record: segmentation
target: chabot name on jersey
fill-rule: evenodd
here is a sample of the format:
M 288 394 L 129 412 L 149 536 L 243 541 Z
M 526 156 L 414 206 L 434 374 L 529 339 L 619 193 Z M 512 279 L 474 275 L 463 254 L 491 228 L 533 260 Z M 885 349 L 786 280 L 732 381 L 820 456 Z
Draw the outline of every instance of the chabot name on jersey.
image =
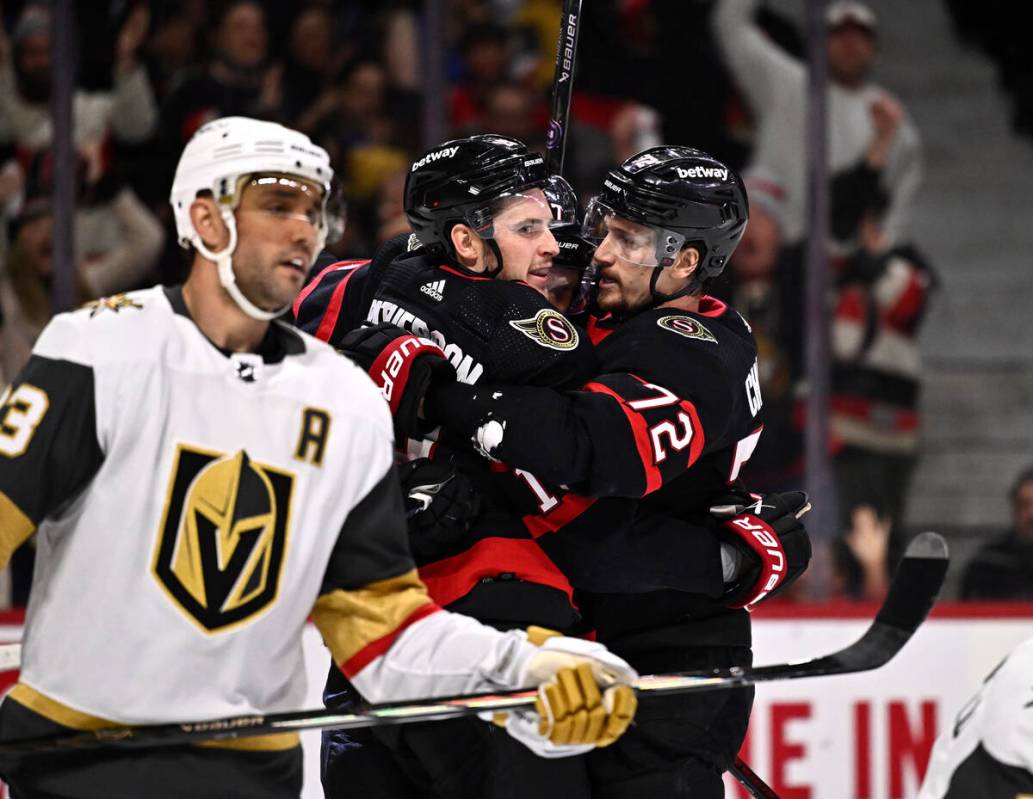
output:
M 728 170 L 720 168 L 700 167 L 692 167 L 687 169 L 680 168 L 676 168 L 679 177 L 683 179 L 690 178 L 718 178 L 723 181 L 727 180 L 728 176 Z
M 366 319 L 372 324 L 388 323 L 407 330 L 419 337 L 428 339 L 440 347 L 457 372 L 457 378 L 459 382 L 472 385 L 478 381 L 484 370 L 483 365 L 464 353 L 458 345 L 448 342 L 440 331 L 429 328 L 425 321 L 395 303 L 383 300 L 373 300 Z
M 455 156 L 459 148 L 458 146 L 452 146 L 430 153 L 412 164 L 411 171 L 415 171 L 428 163 L 434 162 L 440 159 L 449 159 Z

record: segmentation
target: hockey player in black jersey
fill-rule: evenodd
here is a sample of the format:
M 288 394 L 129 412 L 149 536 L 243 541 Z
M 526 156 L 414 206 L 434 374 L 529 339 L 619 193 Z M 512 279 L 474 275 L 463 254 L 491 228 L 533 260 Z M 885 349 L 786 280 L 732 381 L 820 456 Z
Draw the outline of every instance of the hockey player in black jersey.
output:
M 560 637 L 545 640 L 516 629 L 505 633 L 439 608 L 420 581 L 408 549 L 406 523 L 393 462 L 391 417 L 369 377 L 323 343 L 280 322 L 326 234 L 325 198 L 332 173 L 327 153 L 302 134 L 269 122 L 231 116 L 203 125 L 187 145 L 177 168 L 171 199 L 181 245 L 193 249 L 190 275 L 183 287 L 152 289 L 101 299 L 76 312 L 58 314 L 43 331 L 26 366 L 0 396 L 0 567 L 34 533 L 38 550 L 19 682 L 0 703 L 0 741 L 9 742 L 126 725 L 186 722 L 298 710 L 306 690 L 300 637 L 311 615 L 340 670 L 369 702 L 548 685 L 540 699 L 544 730 L 536 722 L 506 731 L 533 747 L 611 744 L 635 711 L 631 668 L 597 644 Z M 303 779 L 298 735 L 285 733 L 193 746 L 95 749 L 3 757 L 0 774 L 19 799 L 110 799 L 114 797 L 298 799 Z M 574 722 L 583 711 L 594 718 L 588 725 Z
M 302 292 L 294 308 L 298 326 L 363 361 L 362 351 L 376 346 L 379 324 L 395 324 L 414 334 L 378 362 L 364 362 L 391 404 L 403 458 L 434 455 L 403 472 L 410 487 L 431 481 L 434 491 L 462 493 L 461 501 L 477 503 L 476 523 L 448 542 L 427 526 L 410 536 L 412 552 L 429 591 L 439 604 L 504 629 L 535 625 L 571 632 L 579 622 L 568 579 L 542 551 L 519 518 L 497 506 L 489 465 L 479 457 L 462 456 L 446 435 L 427 438 L 407 397 L 419 395 L 410 384 L 428 381 L 443 370 L 468 385 L 490 380 L 566 388 L 579 386 L 598 369 L 590 340 L 547 302 L 554 259 L 560 248 L 553 231 L 575 222 L 576 199 L 566 183 L 549 177 L 542 157 L 515 140 L 500 136 L 476 136 L 439 144 L 414 162 L 406 182 L 405 209 L 416 238 L 411 252 L 405 237 L 389 242 L 371 262 L 346 262 L 328 267 Z M 493 727 L 472 719 L 433 725 L 390 729 L 373 735 L 324 735 L 324 786 L 329 797 L 357 790 L 368 796 L 407 796 L 421 790 L 445 797 L 515 796 L 584 783 L 581 761 L 535 759 Z M 347 701 L 349 693 L 337 670 L 330 671 L 328 702 Z M 392 765 L 385 770 L 376 759 L 383 757 Z M 443 353 L 452 368 L 434 354 Z
M 731 588 L 717 575 L 707 584 L 698 569 L 719 545 L 705 539 L 673 539 L 664 525 L 650 529 L 649 517 L 671 515 L 704 523 L 715 497 L 733 487 L 762 430 L 755 344 L 747 325 L 735 311 L 703 293 L 707 280 L 721 273 L 747 222 L 748 206 L 743 183 L 731 169 L 702 153 L 685 147 L 658 147 L 640 153 L 610 172 L 586 213 L 585 232 L 596 240 L 597 309 L 588 326 L 601 364 L 598 376 L 574 392 L 491 383 L 431 385 L 424 404 L 428 418 L 462 437 L 490 459 L 525 471 L 539 508 L 529 526 L 578 590 L 578 602 L 600 638 L 645 673 L 749 664 L 751 658 L 748 607 L 792 580 L 805 568 L 811 552 L 805 533 L 799 526 L 768 525 L 767 519 L 791 520 L 804 506 L 803 494 L 778 495 L 749 507 L 750 501 L 731 497 L 724 526 L 726 553 L 737 553 L 750 568 L 735 579 L 736 563 L 725 560 Z M 644 702 L 636 728 L 617 748 L 588 756 L 593 797 L 722 796 L 721 776 L 742 743 L 752 701 L 752 688 Z

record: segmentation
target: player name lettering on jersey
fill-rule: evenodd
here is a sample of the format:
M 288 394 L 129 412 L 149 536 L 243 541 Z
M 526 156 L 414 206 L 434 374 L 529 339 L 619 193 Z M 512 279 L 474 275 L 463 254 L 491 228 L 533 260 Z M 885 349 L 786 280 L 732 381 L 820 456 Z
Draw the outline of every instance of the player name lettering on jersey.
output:
M 418 337 L 426 338 L 441 347 L 449 361 L 456 370 L 458 381 L 465 384 L 476 384 L 483 374 L 484 366 L 468 355 L 457 345 L 448 341 L 440 331 L 430 328 L 425 321 L 396 303 L 384 300 L 373 300 L 366 318 L 371 324 L 388 323 L 410 331 Z

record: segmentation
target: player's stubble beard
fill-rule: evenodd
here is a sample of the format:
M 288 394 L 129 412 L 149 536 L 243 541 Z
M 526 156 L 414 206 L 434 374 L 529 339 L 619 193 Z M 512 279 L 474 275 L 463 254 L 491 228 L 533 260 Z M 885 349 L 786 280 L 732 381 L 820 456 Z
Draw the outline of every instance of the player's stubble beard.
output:
M 292 280 L 289 271 L 280 267 L 281 253 L 265 255 L 250 251 L 238 245 L 237 251 L 234 255 L 233 266 L 238 286 L 248 300 L 262 310 L 272 311 L 290 304 L 296 297 L 304 282 L 304 273 Z

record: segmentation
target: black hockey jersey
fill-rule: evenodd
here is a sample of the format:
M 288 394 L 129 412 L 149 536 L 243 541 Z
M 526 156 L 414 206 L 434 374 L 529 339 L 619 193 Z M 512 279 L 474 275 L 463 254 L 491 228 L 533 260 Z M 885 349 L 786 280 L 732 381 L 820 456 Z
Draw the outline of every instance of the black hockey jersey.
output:
M 432 418 L 463 436 L 486 455 L 523 470 L 537 507 L 524 515 L 525 524 L 578 588 L 590 596 L 601 640 L 642 626 L 644 617 L 659 625 L 697 614 L 720 615 L 730 644 L 749 639 L 745 612 L 726 611 L 713 601 L 722 592 L 717 540 L 710 536 L 686 537 L 683 527 L 666 523 L 668 517 L 703 522 L 712 497 L 733 483 L 759 438 L 761 402 L 755 344 L 746 322 L 725 304 L 705 296 L 697 313 L 663 307 L 645 311 L 619 324 L 611 320 L 592 321 L 590 332 L 598 342 L 599 374 L 579 390 L 564 393 L 535 387 L 487 385 L 473 388 L 458 385 L 433 391 L 427 406 Z
M 333 345 L 364 322 L 394 324 L 440 345 L 463 383 L 512 382 L 562 388 L 581 386 L 597 369 L 593 348 L 586 334 L 553 309 L 539 293 L 525 284 L 495 280 L 430 260 L 421 253 L 406 253 L 399 238 L 389 243 L 372 262 L 341 262 L 325 269 L 300 296 L 294 311 L 300 327 Z M 575 621 L 570 602 L 573 591 L 568 581 L 536 543 L 521 520 L 495 500 L 498 491 L 488 463 L 467 454 L 460 457 L 464 471 L 472 475 L 482 494 L 483 511 L 465 543 L 419 564 L 421 576 L 436 601 L 490 621 L 533 621 L 567 627 Z M 432 440 L 410 441 L 405 446 L 406 456 L 456 457 L 456 448 L 447 434 Z M 534 606 L 550 608 L 544 618 L 529 609 Z M 556 590 L 563 594 L 562 612 L 557 606 Z

